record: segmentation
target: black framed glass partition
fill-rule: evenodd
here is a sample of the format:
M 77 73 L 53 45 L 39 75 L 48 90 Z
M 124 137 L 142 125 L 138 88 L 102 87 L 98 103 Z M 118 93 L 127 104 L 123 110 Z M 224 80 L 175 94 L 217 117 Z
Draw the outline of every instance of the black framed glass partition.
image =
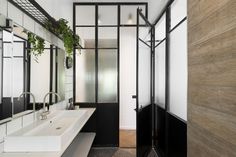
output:
M 153 141 L 154 147 L 159 156 L 176 157 L 183 157 L 187 156 L 187 127 L 185 119 L 186 114 L 187 88 L 187 60 L 186 31 L 187 33 L 186 20 L 187 18 L 185 13 L 187 0 L 169 0 L 154 22 L 155 32 L 155 40 L 154 79 L 155 83 L 154 88 L 155 119 L 154 124 L 154 136 Z
M 74 32 L 80 36 L 82 40 L 82 47 L 75 48 L 74 55 L 74 98 L 75 104 L 81 107 L 96 107 L 96 112 L 95 114 L 88 123 L 88 127 L 85 127 L 83 131 L 96 131 L 96 137 L 94 142 L 94 146 L 119 146 L 119 70 L 120 34 L 120 27 L 136 27 L 136 10 L 138 7 L 142 7 L 147 17 L 147 3 L 110 3 L 74 3 L 73 15 L 73 26 Z M 134 20 L 135 21 L 129 23 L 128 18 L 129 12 Z M 124 13 L 128 15 L 123 16 Z

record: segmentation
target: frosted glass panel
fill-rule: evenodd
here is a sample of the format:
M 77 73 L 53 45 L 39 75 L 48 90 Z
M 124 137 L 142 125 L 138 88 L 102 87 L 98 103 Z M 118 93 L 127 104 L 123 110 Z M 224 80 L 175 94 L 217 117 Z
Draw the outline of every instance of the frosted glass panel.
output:
M 98 9 L 98 25 L 117 25 L 117 6 L 99 6 Z
M 23 56 L 24 50 L 24 42 L 14 42 L 13 45 L 13 56 Z
M 82 40 L 82 46 L 86 48 L 94 48 L 95 46 L 95 28 L 93 27 L 77 27 L 76 30 L 76 34 L 80 36 Z
M 139 51 L 138 56 L 139 54 L 138 67 L 139 65 L 138 72 L 138 95 L 139 105 L 143 107 L 151 104 L 150 100 L 151 96 L 150 85 L 150 76 L 151 72 L 150 69 L 151 57 L 150 48 L 143 44 L 144 43 L 139 42 Z
M 76 25 L 95 25 L 95 6 L 76 6 L 76 17 L 77 17 L 76 21 Z
M 187 0 L 176 0 L 172 3 L 171 8 L 171 28 L 175 27 L 181 20 L 187 16 Z
M 162 107 L 165 108 L 165 41 L 158 46 L 156 47 L 155 52 L 155 104 L 157 104 Z
M 166 14 L 164 14 L 155 27 L 155 39 L 158 40 L 163 40 L 165 38 L 166 34 Z
M 143 5 L 138 6 L 137 4 L 136 6 L 134 5 L 130 6 L 126 5 L 122 6 L 121 7 L 121 24 L 128 25 L 136 25 L 137 21 L 136 23 L 137 17 L 136 18 L 137 12 L 137 8 L 141 8 L 142 10 L 142 12 L 145 16 L 145 6 Z
M 170 94 L 170 112 L 185 120 L 187 120 L 187 23 L 186 21 L 183 23 L 170 34 Z
M 24 80 L 24 71 L 23 66 L 24 68 L 23 62 L 23 58 L 13 58 L 13 78 L 12 76 L 13 82 L 13 87 L 14 89 L 12 94 L 14 94 L 11 96 L 15 97 L 17 97 L 23 92 Z
M 13 40 L 13 33 L 11 33 L 7 31 L 3 31 L 3 41 L 6 42 L 12 42 Z
M 144 19 L 139 16 L 139 25 L 140 23 L 142 24 L 143 23 L 147 26 L 145 27 L 139 27 L 139 35 L 138 33 L 139 40 L 138 47 L 139 45 L 138 54 L 138 98 L 139 108 L 146 106 L 151 104 L 151 50 L 149 46 L 146 45 L 150 45 L 150 35 L 151 37 L 150 29 L 144 20 Z
M 99 37 L 98 44 L 98 48 L 117 48 L 117 27 L 103 27 L 98 29 L 98 39 Z
M 3 58 L 3 97 L 11 97 L 12 95 L 11 91 L 12 87 L 11 79 L 12 77 L 12 58 Z
M 77 53 L 76 58 L 76 102 L 95 102 L 95 51 L 93 50 L 81 50 L 81 53 Z
M 99 50 L 98 55 L 98 102 L 103 103 L 109 102 L 109 103 L 113 102 L 117 102 L 117 72 L 118 74 L 117 67 L 117 50 Z
M 3 43 L 3 56 L 6 57 L 12 57 L 13 51 L 13 44 L 11 43 Z

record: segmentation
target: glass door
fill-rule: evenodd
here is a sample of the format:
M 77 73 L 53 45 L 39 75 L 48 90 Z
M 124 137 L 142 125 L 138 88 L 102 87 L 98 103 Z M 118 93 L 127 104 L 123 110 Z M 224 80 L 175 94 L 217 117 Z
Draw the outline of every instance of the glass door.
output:
M 153 32 L 152 25 L 148 21 L 143 14 L 141 9 L 137 9 L 137 49 L 136 60 L 137 64 L 136 71 L 137 69 L 136 80 L 136 109 L 137 131 L 137 157 L 143 157 L 147 156 L 150 151 L 152 147 L 152 138 L 153 114 L 152 87 L 153 81 L 152 79 L 153 61 L 152 57 L 153 53 Z

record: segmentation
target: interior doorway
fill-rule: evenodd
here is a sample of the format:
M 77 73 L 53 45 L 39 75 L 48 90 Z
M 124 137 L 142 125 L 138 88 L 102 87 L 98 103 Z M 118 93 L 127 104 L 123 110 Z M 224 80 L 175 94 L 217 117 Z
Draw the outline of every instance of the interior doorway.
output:
M 135 95 L 136 91 L 136 80 L 135 82 L 136 76 L 136 27 L 124 27 L 120 29 L 120 147 L 125 148 L 136 148 L 136 113 L 134 109 L 135 109 L 136 105 L 136 100 L 132 99 L 132 95 Z

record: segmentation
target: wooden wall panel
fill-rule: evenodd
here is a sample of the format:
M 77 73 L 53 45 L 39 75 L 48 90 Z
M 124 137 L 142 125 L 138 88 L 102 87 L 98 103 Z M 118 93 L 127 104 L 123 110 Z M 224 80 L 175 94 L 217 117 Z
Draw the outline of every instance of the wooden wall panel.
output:
M 236 0 L 188 0 L 188 84 L 188 157 L 236 157 Z

